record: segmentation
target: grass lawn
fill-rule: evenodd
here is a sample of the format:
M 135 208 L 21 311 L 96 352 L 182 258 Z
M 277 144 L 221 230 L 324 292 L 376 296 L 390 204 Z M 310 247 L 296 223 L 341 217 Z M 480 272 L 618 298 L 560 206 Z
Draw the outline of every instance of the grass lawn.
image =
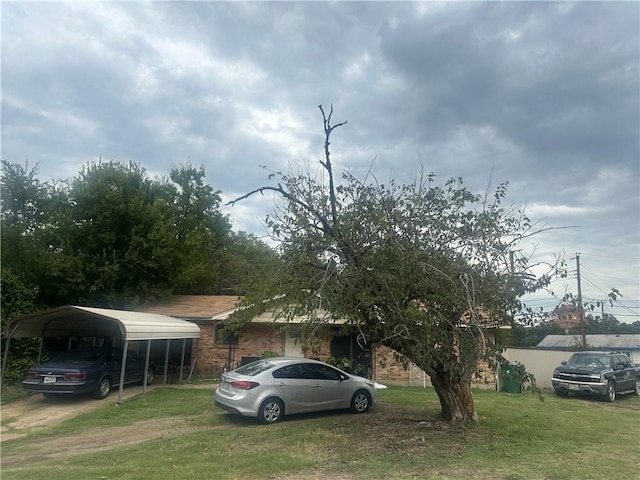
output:
M 559 398 L 547 393 L 542 403 L 536 395 L 513 395 L 489 391 L 474 391 L 474 397 L 481 424 L 465 429 L 455 429 L 438 420 L 439 404 L 433 389 L 391 387 L 380 391 L 378 404 L 366 415 L 337 412 L 288 417 L 278 425 L 262 426 L 250 420 L 224 414 L 212 404 L 212 390 L 166 387 L 119 405 L 112 404 L 26 437 L 2 443 L 2 480 L 169 479 L 416 479 L 453 479 L 468 478 L 491 479 L 640 479 L 640 397 L 625 395 L 612 404 L 588 398 Z M 122 444 L 103 444 L 118 435 Z

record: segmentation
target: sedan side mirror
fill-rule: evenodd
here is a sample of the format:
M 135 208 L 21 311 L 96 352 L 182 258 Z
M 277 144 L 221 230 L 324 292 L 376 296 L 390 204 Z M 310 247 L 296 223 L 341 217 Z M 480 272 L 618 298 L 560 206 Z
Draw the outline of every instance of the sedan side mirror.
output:
M 568 364 L 567 363 L 567 361 L 566 360 L 562 360 L 561 364 L 564 365 Z

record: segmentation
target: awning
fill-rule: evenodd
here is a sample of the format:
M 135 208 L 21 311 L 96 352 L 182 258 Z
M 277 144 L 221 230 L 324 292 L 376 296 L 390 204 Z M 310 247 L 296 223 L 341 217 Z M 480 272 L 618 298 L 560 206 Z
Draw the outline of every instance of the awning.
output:
M 194 323 L 159 314 L 145 313 L 129 311 L 67 305 L 51 309 L 37 312 L 15 318 L 8 323 L 5 335 L 14 338 L 36 337 L 77 336 L 102 337 L 119 336 L 124 340 L 190 339 L 200 338 L 201 334 L 199 326 Z

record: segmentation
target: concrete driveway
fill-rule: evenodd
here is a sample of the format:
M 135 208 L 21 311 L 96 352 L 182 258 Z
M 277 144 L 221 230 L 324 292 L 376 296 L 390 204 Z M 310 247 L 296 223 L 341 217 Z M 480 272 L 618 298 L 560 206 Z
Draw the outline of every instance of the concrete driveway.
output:
M 62 422 L 77 415 L 91 411 L 110 404 L 118 404 L 118 392 L 115 388 L 106 399 L 98 400 L 88 396 L 70 396 L 64 395 L 59 398 L 48 399 L 40 394 L 34 394 L 17 401 L 1 406 L 0 415 L 2 422 L 0 429 L 0 442 L 19 437 L 35 428 L 45 428 Z M 147 386 L 147 392 L 160 388 L 208 388 L 213 392 L 217 385 L 209 384 L 176 384 L 166 385 L 160 384 Z M 124 386 L 122 400 L 123 402 L 143 394 L 143 389 L 141 385 Z

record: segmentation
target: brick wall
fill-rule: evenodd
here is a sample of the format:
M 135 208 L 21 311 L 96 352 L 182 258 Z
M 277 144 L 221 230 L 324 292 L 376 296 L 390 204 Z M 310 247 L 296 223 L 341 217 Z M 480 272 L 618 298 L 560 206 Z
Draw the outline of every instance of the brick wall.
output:
M 243 357 L 260 357 L 266 352 L 273 352 L 278 355 L 284 355 L 284 335 L 276 325 L 270 324 L 253 323 L 242 329 L 239 336 L 237 345 L 225 345 L 215 338 L 215 326 L 217 322 L 209 320 L 195 321 L 201 327 L 201 339 L 199 340 L 198 357 L 195 373 L 204 376 L 218 376 L 225 371 L 235 368 L 240 365 Z M 309 358 L 318 358 L 325 361 L 330 355 L 330 346 L 329 335 L 321 337 L 319 349 L 317 353 L 308 352 L 304 355 Z
M 374 351 L 373 361 L 374 377 L 374 381 L 382 384 L 406 386 L 432 386 L 429 376 L 415 364 L 411 362 L 404 364 L 392 350 L 384 346 L 378 346 Z M 481 362 L 477 365 L 480 372 L 480 378 L 472 378 L 472 387 L 495 389 L 495 373 L 491 370 L 486 362 Z
M 243 357 L 261 357 L 264 352 L 273 352 L 279 355 L 284 355 L 284 335 L 276 325 L 265 323 L 253 323 L 241 330 L 239 337 L 238 344 L 234 346 L 221 344 L 215 337 L 215 322 L 207 320 L 197 322 L 201 329 L 201 338 L 199 342 L 198 358 L 195 373 L 204 376 L 218 376 L 225 371 L 239 366 Z M 374 349 L 373 356 L 373 379 L 380 384 L 411 386 L 431 386 L 430 378 L 418 366 L 410 361 L 405 368 L 403 363 L 395 358 L 393 350 L 383 346 L 379 346 Z M 485 364 L 480 363 L 478 368 L 482 371 L 481 378 L 472 379 L 472 386 L 480 388 L 495 388 L 495 376 L 493 371 Z M 304 355 L 308 358 L 317 358 L 324 361 L 331 355 L 330 344 L 330 335 L 322 335 L 318 352 L 308 352 Z

